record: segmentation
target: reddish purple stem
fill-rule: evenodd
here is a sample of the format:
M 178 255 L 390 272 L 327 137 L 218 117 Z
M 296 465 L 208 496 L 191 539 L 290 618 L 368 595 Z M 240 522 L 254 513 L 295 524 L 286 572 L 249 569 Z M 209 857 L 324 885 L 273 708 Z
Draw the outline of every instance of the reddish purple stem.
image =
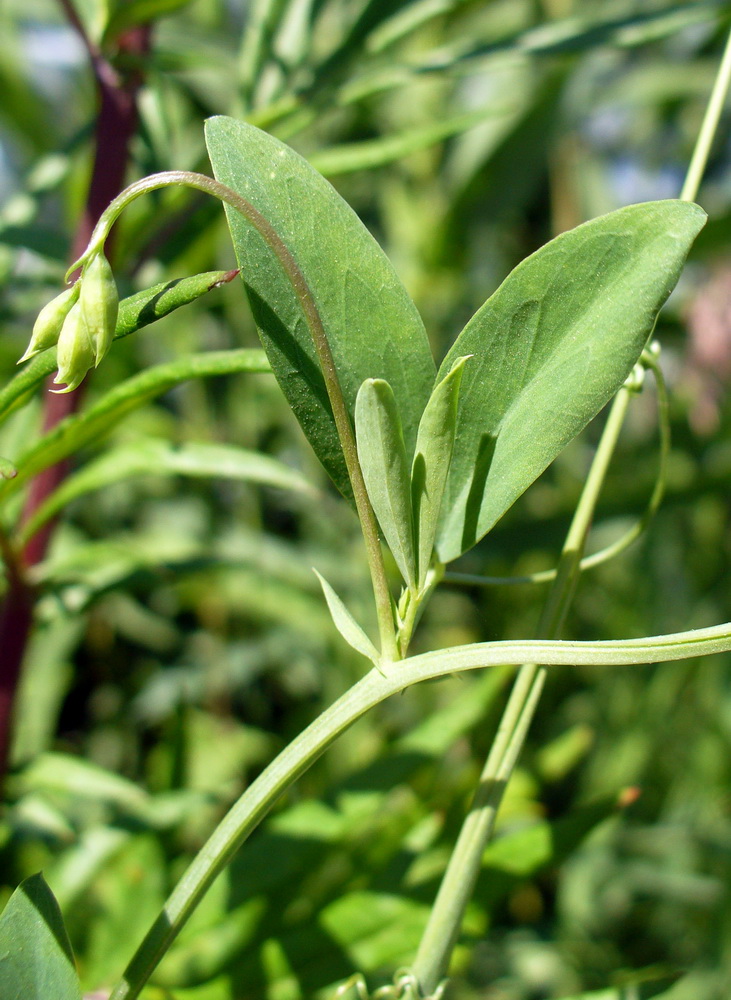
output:
M 69 21 L 79 33 L 88 51 L 100 97 L 100 106 L 95 129 L 95 156 L 85 209 L 72 245 L 71 259 L 76 261 L 87 245 L 93 228 L 110 201 L 123 189 L 128 159 L 129 144 L 137 128 L 137 95 L 142 79 L 142 69 L 150 44 L 150 25 L 132 28 L 115 40 L 116 62 L 134 67 L 123 74 L 90 42 L 70 0 L 60 0 Z M 20 556 L 5 552 L 8 588 L 0 614 L 0 787 L 7 770 L 12 731 L 12 715 L 24 656 L 32 624 L 34 595 L 23 571 L 43 560 L 55 525 L 48 523 L 33 536 Z M 22 519 L 27 520 L 63 480 L 67 472 L 66 463 L 62 462 L 40 473 L 31 484 Z M 78 390 L 67 394 L 46 394 L 43 426 L 46 431 L 78 408 L 80 396 Z

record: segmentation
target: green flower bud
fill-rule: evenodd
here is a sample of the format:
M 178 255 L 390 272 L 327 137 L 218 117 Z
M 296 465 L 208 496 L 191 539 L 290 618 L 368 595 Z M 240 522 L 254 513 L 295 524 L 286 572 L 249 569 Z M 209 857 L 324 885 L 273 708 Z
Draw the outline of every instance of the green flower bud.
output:
M 79 287 L 78 282 L 53 299 L 42 309 L 37 318 L 34 325 L 30 342 L 25 352 L 18 362 L 18 364 L 32 357 L 36 354 L 56 344 L 65 319 L 79 296 Z
M 73 305 L 64 322 L 58 339 L 57 350 L 57 358 L 58 372 L 53 384 L 65 384 L 65 388 L 51 391 L 62 393 L 70 392 L 79 385 L 88 371 L 95 364 L 95 352 L 79 301 Z
M 79 303 L 94 352 L 94 364 L 97 366 L 110 347 L 115 333 L 118 310 L 119 298 L 111 267 L 103 253 L 98 253 L 93 256 L 83 269 L 80 281 L 81 285 Z

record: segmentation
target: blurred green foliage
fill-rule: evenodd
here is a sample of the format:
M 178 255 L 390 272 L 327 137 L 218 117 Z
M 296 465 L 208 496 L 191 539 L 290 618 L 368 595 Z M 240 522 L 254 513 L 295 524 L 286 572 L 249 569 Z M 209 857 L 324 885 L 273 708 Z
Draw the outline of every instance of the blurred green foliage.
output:
M 110 452 L 129 456 L 129 471 L 72 500 L 58 525 L 49 556 L 35 571 L 41 595 L 19 703 L 8 802 L 0 824 L 3 903 L 20 879 L 42 868 L 63 909 L 86 990 L 108 986 L 119 973 L 186 862 L 253 774 L 364 669 L 333 628 L 311 566 L 316 566 L 373 631 L 367 574 L 356 520 L 326 481 L 270 375 L 229 372 L 179 383 L 83 442 L 78 468 Z M 244 117 L 292 144 L 328 176 L 378 237 L 418 305 L 439 360 L 462 325 L 517 262 L 557 232 L 623 204 L 678 195 L 729 21 L 728 4 L 578 0 L 253 0 L 249 3 L 86 0 L 77 7 L 91 39 L 111 46 L 121 27 L 154 20 L 129 177 L 166 169 L 206 169 L 202 123 L 212 113 Z M 588 993 L 597 999 L 723 1000 L 731 991 L 731 685 L 726 658 L 615 670 L 555 670 L 503 810 L 456 956 L 453 995 L 461 1000 L 536 1000 Z M 182 1000 L 323 997 L 358 969 L 377 987 L 410 958 L 493 733 L 510 675 L 496 671 L 409 690 L 358 724 L 305 776 L 219 881 L 163 963 L 147 996 Z M 657 328 L 673 399 L 673 444 L 667 502 L 644 538 L 616 561 L 585 574 L 565 634 L 580 638 L 630 637 L 728 620 L 731 330 L 731 170 L 726 116 L 699 199 L 712 218 Z M 0 11 L 0 370 L 9 381 L 36 312 L 60 287 L 88 178 L 96 100 L 84 54 L 60 7 L 47 0 L 6 0 Z M 126 294 L 198 271 L 235 266 L 222 212 L 187 195 L 165 193 L 138 201 L 118 227 L 115 270 Z M 568 449 L 458 568 L 483 575 L 526 573 L 553 566 L 597 436 L 594 426 Z M 259 346 L 241 287 L 235 281 L 119 343 L 87 387 L 87 407 L 135 373 L 189 353 Z M 534 633 L 542 587 L 440 587 L 416 636 L 417 649 Z M 611 541 L 641 512 L 653 483 L 658 436 L 651 387 L 635 400 L 589 548 Z M 182 478 L 158 456 L 204 443 L 211 454 L 232 444 L 276 458 L 317 488 L 315 496 L 226 478 Z M 0 455 L 14 460 L 39 433 L 40 404 L 33 398 L 0 431 Z M 145 466 L 135 446 L 158 447 Z M 7 525 L 18 515 L 14 500 L 2 511 Z

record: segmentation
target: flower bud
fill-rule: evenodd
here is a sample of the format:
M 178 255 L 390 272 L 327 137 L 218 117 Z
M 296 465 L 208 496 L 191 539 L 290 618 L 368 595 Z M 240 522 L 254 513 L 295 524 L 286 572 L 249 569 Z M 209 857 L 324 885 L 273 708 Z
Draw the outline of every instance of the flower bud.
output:
M 111 267 L 104 254 L 100 252 L 94 255 L 82 271 L 79 303 L 94 353 L 94 364 L 97 366 L 110 347 L 115 333 L 119 299 Z
M 66 317 L 79 296 L 79 287 L 78 282 L 53 299 L 42 309 L 37 318 L 34 325 L 30 342 L 25 352 L 18 362 L 18 364 L 32 357 L 36 354 L 56 344 Z
M 95 364 L 95 353 L 79 300 L 73 305 L 64 322 L 58 339 L 57 350 L 57 359 L 58 371 L 53 384 L 65 384 L 65 388 L 52 391 L 60 393 L 70 392 L 79 385 L 88 371 Z

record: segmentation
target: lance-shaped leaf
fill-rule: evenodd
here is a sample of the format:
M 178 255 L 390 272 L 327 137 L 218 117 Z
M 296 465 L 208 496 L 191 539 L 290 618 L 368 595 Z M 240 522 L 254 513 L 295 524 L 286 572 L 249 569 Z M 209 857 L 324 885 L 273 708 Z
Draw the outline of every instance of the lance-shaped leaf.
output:
M 94 442 L 117 425 L 129 413 L 177 385 L 191 379 L 238 373 L 269 372 L 269 366 L 263 351 L 250 349 L 237 349 L 184 356 L 174 361 L 147 369 L 111 389 L 100 399 L 82 413 L 71 415 L 56 425 L 17 457 L 16 463 L 18 475 L 10 481 L 0 482 L 0 500 L 3 500 L 39 471 L 78 451 L 85 445 Z
M 315 490 L 299 473 L 271 457 L 227 444 L 200 442 L 189 442 L 177 446 L 167 441 L 154 438 L 146 438 L 111 449 L 76 473 L 68 477 L 36 510 L 23 526 L 24 537 L 31 537 L 38 528 L 74 500 L 88 493 L 129 478 L 142 475 L 178 475 L 196 478 L 224 478 L 251 482 L 289 490 L 314 494 Z
M 352 648 L 370 660 L 380 669 L 380 656 L 377 649 L 352 615 L 344 603 L 331 586 L 318 571 L 314 570 L 322 588 L 333 622 L 341 635 Z
M 24 881 L 14 892 L 0 916 L 0 995 L 5 1000 L 81 1000 L 81 989 L 75 969 L 72 951 L 57 902 L 41 875 L 34 875 Z
M 454 363 L 450 371 L 435 387 L 423 414 L 419 427 L 411 477 L 413 511 L 417 549 L 417 580 L 419 589 L 423 586 L 430 566 L 439 520 L 439 516 L 451 461 L 456 429 L 458 400 L 463 366 L 468 357 L 460 357 Z
M 391 386 L 383 379 L 366 379 L 361 387 L 356 400 L 355 421 L 358 454 L 368 495 L 381 529 L 404 580 L 412 587 L 416 584 L 416 569 L 409 469 L 398 406 Z
M 452 460 L 437 541 L 438 558 L 447 563 L 475 544 L 619 389 L 639 357 L 661 307 L 675 285 L 692 242 L 704 224 L 706 214 L 696 205 L 678 201 L 664 201 L 626 207 L 561 235 L 520 264 L 466 326 L 443 363 L 439 374 L 446 375 L 459 355 L 475 354 L 463 375 L 459 401 L 455 451 Z
M 412 456 L 419 420 L 434 381 L 435 369 L 421 317 L 385 255 L 355 214 L 324 178 L 288 146 L 248 124 L 217 116 L 206 123 L 207 145 L 215 176 L 250 202 L 274 230 L 304 275 L 324 328 L 351 421 L 358 391 L 365 378 L 381 378 L 389 381 L 400 403 L 407 453 Z M 344 495 L 350 495 L 348 478 L 323 379 L 301 303 L 273 248 L 252 224 L 227 205 L 226 210 L 236 254 L 258 328 L 275 376 L 320 460 Z
M 150 324 L 179 308 L 192 302 L 213 289 L 227 283 L 237 276 L 238 270 L 201 273 L 190 277 L 158 284 L 120 301 L 114 339 L 125 337 Z M 42 382 L 57 367 L 55 350 L 47 350 L 31 359 L 0 392 L 0 420 L 26 400 L 29 392 Z

